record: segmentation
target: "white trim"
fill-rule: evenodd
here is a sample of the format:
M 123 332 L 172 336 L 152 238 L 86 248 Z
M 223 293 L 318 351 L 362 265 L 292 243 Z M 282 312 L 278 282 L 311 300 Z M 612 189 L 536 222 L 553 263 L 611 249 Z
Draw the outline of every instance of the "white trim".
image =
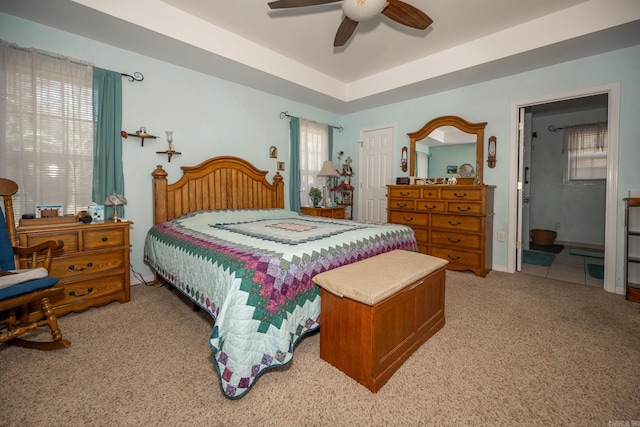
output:
M 522 107 L 559 101 L 572 98 L 576 98 L 601 94 L 608 94 L 609 147 L 608 151 L 606 197 L 605 242 L 605 270 L 604 287 L 606 291 L 624 294 L 624 286 L 616 286 L 617 235 L 618 209 L 617 195 L 618 191 L 618 149 L 620 98 L 620 83 L 617 82 L 601 86 L 552 95 L 548 95 L 526 100 L 512 101 L 510 115 L 510 153 L 509 188 L 508 246 L 507 271 L 511 273 L 516 271 L 515 267 L 517 212 L 517 204 L 518 132 L 518 110 Z

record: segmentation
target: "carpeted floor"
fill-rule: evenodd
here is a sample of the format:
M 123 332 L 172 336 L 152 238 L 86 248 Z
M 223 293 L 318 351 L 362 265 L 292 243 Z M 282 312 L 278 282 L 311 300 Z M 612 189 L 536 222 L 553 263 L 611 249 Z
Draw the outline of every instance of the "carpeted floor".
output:
M 405 426 L 596 426 L 629 425 L 640 420 L 640 304 L 628 302 L 622 296 L 592 287 L 520 274 L 510 274 L 493 271 L 485 279 L 463 272 L 447 272 L 446 325 L 411 356 L 380 391 L 374 394 L 319 358 L 319 333 L 307 337 L 297 346 L 293 363 L 281 370 L 264 374 L 245 397 L 231 402 L 220 391 L 207 341 L 213 324 L 203 312 L 193 313 L 181 297 L 168 289 L 139 285 L 132 287 L 132 302 L 125 304 L 116 303 L 60 318 L 61 330 L 73 345 L 57 352 L 42 352 L 0 345 L 1 377 L 4 403 L 0 416 L 0 426 L 186 426 L 190 425 L 259 426 Z

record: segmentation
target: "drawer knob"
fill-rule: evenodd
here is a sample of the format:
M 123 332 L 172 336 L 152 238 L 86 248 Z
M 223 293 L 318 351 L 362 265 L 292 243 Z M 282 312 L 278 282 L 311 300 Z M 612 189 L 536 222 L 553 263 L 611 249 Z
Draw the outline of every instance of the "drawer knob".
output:
M 435 209 L 436 207 L 436 205 L 431 206 L 425 205 L 426 209 L 431 210 L 431 209 Z
M 404 208 L 408 205 L 405 203 L 401 204 L 399 203 L 398 202 L 397 207 L 402 208 Z
M 468 205 L 466 208 L 463 208 L 459 206 L 458 205 L 457 210 L 462 211 L 468 211 L 471 209 Z
M 461 239 L 453 239 L 449 237 L 448 240 L 449 242 L 453 243 L 457 243 L 461 242 Z
M 105 236 L 105 237 L 102 238 L 102 241 L 105 242 L 109 239 Z
M 408 217 L 408 218 L 403 216 L 403 219 L 406 221 L 413 221 L 413 217 Z
M 401 191 L 399 194 L 403 197 L 409 196 L 411 194 L 410 192 L 406 192 L 406 193 Z
M 453 226 L 457 226 L 461 225 L 461 222 L 457 221 L 459 222 L 453 223 L 453 222 L 449 220 L 448 223 L 449 225 Z
M 89 294 L 93 291 L 93 288 L 89 287 L 85 293 L 81 294 L 76 294 L 75 291 L 68 292 L 70 296 L 79 297 L 77 298 L 83 297 Z
M 454 196 L 460 198 L 465 198 L 467 195 L 467 193 L 462 193 L 464 194 L 460 195 L 456 192 L 455 191 Z
M 461 258 L 460 256 L 456 256 L 454 257 L 449 254 L 447 255 L 450 260 L 455 261 L 460 259 Z
M 71 265 L 70 264 L 69 269 L 73 271 L 80 272 L 88 269 L 92 267 L 92 262 L 88 262 L 85 267 L 77 268 L 73 265 Z

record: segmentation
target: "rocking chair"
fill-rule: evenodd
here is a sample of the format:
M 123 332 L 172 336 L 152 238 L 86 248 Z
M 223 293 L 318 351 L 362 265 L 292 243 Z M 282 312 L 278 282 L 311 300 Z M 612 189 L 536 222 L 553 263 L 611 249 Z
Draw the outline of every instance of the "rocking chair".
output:
M 53 251 L 62 247 L 63 241 L 47 241 L 31 247 L 18 247 L 12 197 L 18 190 L 17 184 L 11 180 L 0 178 L 0 195 L 4 200 L 4 214 L 0 208 L 0 342 L 28 348 L 43 350 L 51 350 L 65 348 L 70 345 L 69 341 L 63 339 L 51 303 L 50 298 L 64 293 L 64 287 L 58 284 L 58 279 L 48 276 Z M 51 329 L 52 341 L 32 341 L 18 337 L 43 326 L 47 326 Z

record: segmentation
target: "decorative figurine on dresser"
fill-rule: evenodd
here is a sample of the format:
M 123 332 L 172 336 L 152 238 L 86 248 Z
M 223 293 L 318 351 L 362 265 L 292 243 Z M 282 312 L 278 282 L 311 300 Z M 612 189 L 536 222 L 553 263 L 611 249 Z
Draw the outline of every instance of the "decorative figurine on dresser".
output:
M 483 185 L 484 130 L 486 123 L 471 123 L 457 116 L 444 116 L 429 121 L 419 130 L 410 134 L 410 182 L 416 183 L 407 185 L 389 185 L 387 194 L 388 222 L 407 225 L 414 230 L 420 252 L 448 260 L 447 268 L 451 270 L 469 270 L 482 277 L 492 270 L 493 215 L 494 193 L 495 186 Z M 450 179 L 432 178 L 427 168 L 427 162 L 432 169 L 441 168 L 444 172 L 440 176 L 446 177 L 447 171 L 452 171 L 449 164 L 435 164 L 421 160 L 426 159 L 429 151 L 429 140 L 435 139 L 436 135 L 453 131 L 469 145 L 468 149 L 472 158 L 459 160 L 458 175 L 452 183 Z M 449 163 L 456 160 L 442 160 Z M 438 142 L 440 148 L 445 144 Z M 439 169 L 432 172 L 437 174 Z
M 93 222 L 79 222 L 30 225 L 28 221 L 22 219 L 16 233 L 20 246 L 30 246 L 49 240 L 61 240 L 64 244 L 62 248 L 54 252 L 49 275 L 59 278 L 65 289 L 64 295 L 51 301 L 55 314 L 59 316 L 72 312 L 81 312 L 91 307 L 104 305 L 113 301 L 124 303 L 130 301 L 130 246 L 129 231 L 131 222 L 124 220 L 108 220 Z

